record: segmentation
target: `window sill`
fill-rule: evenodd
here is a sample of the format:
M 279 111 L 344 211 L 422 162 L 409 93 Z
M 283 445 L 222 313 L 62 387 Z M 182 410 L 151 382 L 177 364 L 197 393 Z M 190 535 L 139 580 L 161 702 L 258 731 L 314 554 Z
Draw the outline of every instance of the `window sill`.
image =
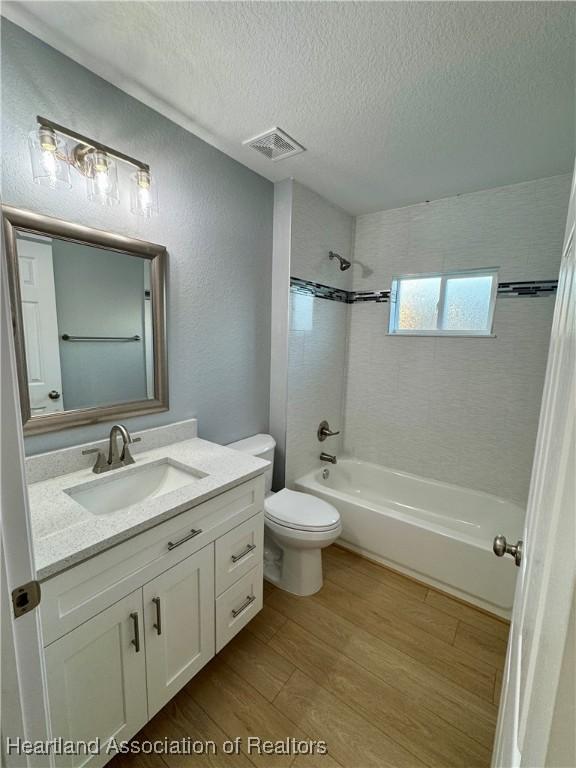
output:
M 436 333 L 432 332 L 428 333 L 421 333 L 417 332 L 411 333 L 400 333 L 396 332 L 392 333 L 388 332 L 386 335 L 390 337 L 405 338 L 409 338 L 413 337 L 422 338 L 430 337 L 430 338 L 469 339 L 492 339 L 497 338 L 497 334 L 464 334 Z

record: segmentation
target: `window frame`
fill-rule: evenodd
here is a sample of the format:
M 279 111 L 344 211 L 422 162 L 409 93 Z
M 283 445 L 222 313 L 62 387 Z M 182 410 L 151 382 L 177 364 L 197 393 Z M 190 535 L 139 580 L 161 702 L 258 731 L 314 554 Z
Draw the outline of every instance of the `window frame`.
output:
M 391 283 L 390 296 L 390 311 L 388 329 L 388 336 L 411 336 L 452 337 L 494 338 L 493 326 L 494 322 L 494 313 L 498 287 L 498 267 L 487 267 L 468 270 L 456 270 L 444 272 L 420 273 L 405 274 L 393 276 Z M 463 277 L 473 277 L 476 276 L 491 277 L 492 281 L 487 328 L 480 331 L 443 329 L 440 325 L 444 315 L 446 291 L 446 285 L 449 279 Z M 405 280 L 428 278 L 441 278 L 439 297 L 437 307 L 436 329 L 427 330 L 423 329 L 398 329 L 398 322 L 400 307 L 400 303 L 397 298 L 401 282 Z

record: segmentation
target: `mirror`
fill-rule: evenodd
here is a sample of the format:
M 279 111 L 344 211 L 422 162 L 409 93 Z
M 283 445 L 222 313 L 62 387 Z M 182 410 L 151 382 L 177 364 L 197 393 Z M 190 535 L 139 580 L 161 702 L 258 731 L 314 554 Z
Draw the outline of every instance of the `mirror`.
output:
M 122 417 L 160 411 L 168 409 L 164 306 L 166 251 L 161 246 L 3 206 L 5 236 L 22 412 L 25 434 L 33 434 Z

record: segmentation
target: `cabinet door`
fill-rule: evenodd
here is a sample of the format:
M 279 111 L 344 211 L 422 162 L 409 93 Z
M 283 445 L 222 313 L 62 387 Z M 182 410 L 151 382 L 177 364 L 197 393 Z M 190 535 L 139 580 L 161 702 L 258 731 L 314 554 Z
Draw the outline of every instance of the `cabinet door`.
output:
M 151 717 L 213 657 L 215 645 L 214 612 L 214 548 L 211 544 L 160 575 L 143 587 L 144 600 L 148 699 L 149 716 Z
M 45 648 L 49 703 L 54 737 L 83 742 L 99 739 L 101 746 L 100 754 L 56 757 L 56 765 L 69 768 L 87 765 L 93 768 L 104 765 L 112 756 L 105 751 L 111 737 L 119 741 L 131 738 L 147 721 L 145 655 L 143 629 L 142 590 L 137 590 Z

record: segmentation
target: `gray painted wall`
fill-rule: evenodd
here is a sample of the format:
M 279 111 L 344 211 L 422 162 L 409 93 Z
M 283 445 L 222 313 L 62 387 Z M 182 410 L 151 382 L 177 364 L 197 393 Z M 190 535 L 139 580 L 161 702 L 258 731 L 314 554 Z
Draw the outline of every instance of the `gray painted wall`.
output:
M 5 203 L 165 245 L 169 253 L 168 282 L 168 342 L 170 385 L 170 412 L 125 420 L 129 428 L 138 429 L 198 416 L 200 436 L 223 443 L 268 430 L 273 188 L 272 184 L 9 22 L 2 20 L 2 198 Z M 159 183 L 160 216 L 147 221 L 129 212 L 129 195 L 125 185 L 120 206 L 108 209 L 86 200 L 83 179 L 75 174 L 71 190 L 53 191 L 33 184 L 26 138 L 38 113 L 149 163 Z M 31 454 L 103 437 L 110 425 L 99 425 L 27 438 L 27 453 Z M 120 184 L 127 179 L 122 170 Z
M 60 240 L 54 238 L 52 246 L 55 292 L 59 335 L 66 334 L 80 336 L 140 336 L 139 342 L 72 342 L 61 340 L 59 345 L 63 404 L 67 410 L 104 404 L 147 399 L 146 383 L 144 317 L 144 270 L 149 270 L 149 262 L 138 257 Z

